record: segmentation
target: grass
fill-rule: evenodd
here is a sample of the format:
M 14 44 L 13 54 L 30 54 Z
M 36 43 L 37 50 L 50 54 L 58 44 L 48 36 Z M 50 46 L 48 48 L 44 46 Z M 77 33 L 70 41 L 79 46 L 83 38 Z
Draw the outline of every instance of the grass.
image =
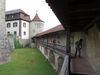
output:
M 11 62 L 10 62 L 6 64 L 0 65 L 0 75 L 57 75 L 57 74 L 50 64 L 48 62 L 40 52 L 34 48 L 35 49 L 26 48 L 22 48 L 24 49 L 17 49 L 12 52 L 11 56 L 12 58 L 11 57 Z

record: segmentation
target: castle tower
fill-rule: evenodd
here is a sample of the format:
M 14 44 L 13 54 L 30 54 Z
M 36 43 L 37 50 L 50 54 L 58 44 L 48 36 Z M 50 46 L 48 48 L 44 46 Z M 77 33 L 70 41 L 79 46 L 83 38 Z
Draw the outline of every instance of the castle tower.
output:
M 31 20 L 30 25 L 30 38 L 31 38 L 37 34 L 43 31 L 44 25 L 44 21 L 41 20 L 38 15 L 37 12 L 36 13 L 35 17 Z

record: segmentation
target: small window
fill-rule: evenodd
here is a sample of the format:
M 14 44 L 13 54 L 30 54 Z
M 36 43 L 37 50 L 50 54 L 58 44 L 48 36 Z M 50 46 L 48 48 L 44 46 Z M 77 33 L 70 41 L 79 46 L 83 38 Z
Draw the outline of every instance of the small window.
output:
M 23 27 L 26 27 L 26 23 L 23 23 Z
M 13 27 L 17 27 L 17 22 L 14 22 L 13 25 Z
M 7 28 L 10 28 L 11 26 L 11 24 L 9 23 L 7 23 Z
M 9 30 L 7 33 L 8 34 L 10 34 Z
M 7 33 L 7 36 L 11 35 L 10 34 L 9 30 Z
M 26 32 L 24 32 L 24 35 L 26 35 Z
M 14 35 L 18 34 L 16 33 L 18 32 L 14 31 Z

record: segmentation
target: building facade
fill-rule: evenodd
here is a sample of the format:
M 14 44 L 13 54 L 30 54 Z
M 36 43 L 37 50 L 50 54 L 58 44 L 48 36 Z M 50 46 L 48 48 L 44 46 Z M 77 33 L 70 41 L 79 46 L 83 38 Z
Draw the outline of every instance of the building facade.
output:
M 35 17 L 31 20 L 30 25 L 29 29 L 30 27 L 30 32 L 29 30 L 30 34 L 30 39 L 34 37 L 32 36 L 34 36 L 39 33 L 43 31 L 44 25 L 44 21 L 42 21 L 39 17 L 37 13 L 36 13 Z
M 16 36 L 18 36 L 22 39 L 29 39 L 29 36 L 31 38 L 37 34 L 43 31 L 44 25 L 44 21 L 42 21 L 39 17 L 37 13 L 36 13 L 35 17 L 31 20 L 30 21 L 30 16 L 24 12 L 24 11 L 20 9 L 15 9 L 17 10 L 6 11 L 6 17 L 5 15 L 6 19 L 6 33 L 8 34 L 12 34 Z
M 21 38 L 22 39 L 29 39 L 29 28 L 30 16 L 23 11 L 24 10 L 18 9 L 17 10 L 7 11 L 6 14 L 6 33 L 8 34 L 12 34 Z
M 17 38 L 22 45 L 24 46 L 28 45 L 31 41 L 31 38 L 37 34 L 43 31 L 44 25 L 44 21 L 42 21 L 39 17 L 37 13 L 36 13 L 35 17 L 31 20 L 30 21 L 30 16 L 24 12 L 24 11 L 20 9 L 15 9 L 17 10 L 6 11 L 6 16 L 5 14 L 6 20 L 6 31 L 7 35 L 11 34 L 15 36 L 16 38 L 17 36 Z

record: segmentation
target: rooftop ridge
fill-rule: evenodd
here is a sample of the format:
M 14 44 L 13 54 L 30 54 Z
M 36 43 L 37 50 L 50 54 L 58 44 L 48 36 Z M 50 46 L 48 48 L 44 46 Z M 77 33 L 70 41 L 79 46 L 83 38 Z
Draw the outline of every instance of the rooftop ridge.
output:
M 6 15 L 17 13 L 23 13 L 29 16 L 27 13 L 26 13 L 21 9 L 13 9 L 15 10 L 10 10 L 5 12 Z
M 36 14 L 34 18 L 33 17 L 32 21 L 37 21 L 44 22 L 44 21 L 40 19 L 36 11 Z
M 65 30 L 64 29 L 63 25 L 61 24 L 59 25 L 58 25 L 54 27 L 42 32 L 37 34 L 35 37 L 43 36 L 44 35 L 56 32 L 61 31 Z

